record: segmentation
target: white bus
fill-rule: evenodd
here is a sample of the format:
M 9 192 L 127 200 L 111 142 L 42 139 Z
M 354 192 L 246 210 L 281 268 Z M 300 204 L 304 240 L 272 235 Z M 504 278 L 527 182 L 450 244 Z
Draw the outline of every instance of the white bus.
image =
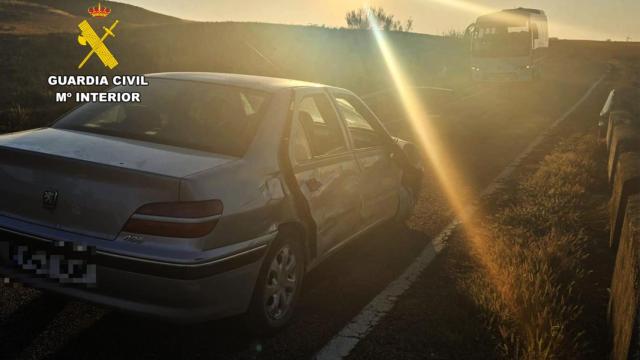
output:
M 472 79 L 479 81 L 530 81 L 538 78 L 541 73 L 540 62 L 546 55 L 549 46 L 548 23 L 545 11 L 533 9 L 517 8 L 502 11 L 482 16 L 470 27 L 472 37 L 471 60 Z

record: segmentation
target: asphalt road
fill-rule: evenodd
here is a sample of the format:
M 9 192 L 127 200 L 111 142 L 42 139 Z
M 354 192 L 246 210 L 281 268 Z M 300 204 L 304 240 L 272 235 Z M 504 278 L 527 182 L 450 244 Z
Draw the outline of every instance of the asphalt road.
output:
M 427 180 L 427 187 L 413 223 L 420 231 L 397 226 L 385 226 L 351 243 L 316 269 L 306 278 L 300 305 L 291 326 L 272 338 L 255 338 L 244 330 L 238 319 L 227 319 L 206 324 L 184 327 L 136 317 L 87 304 L 58 298 L 32 290 L 0 286 L 0 359 L 80 358 L 97 359 L 223 358 L 228 359 L 298 359 L 311 357 L 321 348 L 373 298 L 404 270 L 451 217 L 445 203 L 435 185 Z M 570 51 L 556 53 L 549 61 L 548 78 L 533 85 L 472 86 L 459 92 L 450 104 L 441 109 L 441 134 L 447 138 L 457 165 L 467 177 L 472 188 L 482 188 L 534 138 L 576 101 L 605 68 L 601 61 L 570 63 L 581 57 Z

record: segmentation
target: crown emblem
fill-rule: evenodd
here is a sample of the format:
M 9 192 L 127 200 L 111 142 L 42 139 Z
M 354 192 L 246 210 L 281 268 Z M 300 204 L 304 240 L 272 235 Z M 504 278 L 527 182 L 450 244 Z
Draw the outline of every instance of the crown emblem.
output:
M 100 3 L 99 2 L 97 7 L 92 7 L 88 8 L 88 13 L 93 17 L 100 17 L 102 18 L 107 16 L 111 13 L 111 9 L 106 7 L 101 7 Z

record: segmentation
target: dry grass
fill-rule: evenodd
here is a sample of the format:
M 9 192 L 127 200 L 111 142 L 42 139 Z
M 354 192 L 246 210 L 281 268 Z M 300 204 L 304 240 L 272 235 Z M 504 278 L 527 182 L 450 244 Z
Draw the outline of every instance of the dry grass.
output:
M 16 104 L 11 106 L 8 111 L 5 125 L 10 129 L 18 129 L 22 127 L 29 122 L 31 115 L 31 110 L 20 105 L 20 104 Z
M 481 218 L 469 236 L 468 248 L 482 270 L 466 277 L 464 284 L 474 300 L 489 314 L 489 322 L 500 338 L 500 351 L 505 358 L 530 359 L 559 359 L 578 358 L 585 354 L 587 346 L 582 332 L 576 324 L 583 310 L 577 285 L 589 274 L 585 263 L 588 247 L 585 231 L 581 226 L 587 191 L 597 177 L 598 169 L 594 160 L 597 149 L 596 139 L 591 136 L 578 136 L 566 140 L 544 159 L 535 173 L 522 180 L 516 191 L 500 202 L 507 205 L 493 211 L 494 215 Z

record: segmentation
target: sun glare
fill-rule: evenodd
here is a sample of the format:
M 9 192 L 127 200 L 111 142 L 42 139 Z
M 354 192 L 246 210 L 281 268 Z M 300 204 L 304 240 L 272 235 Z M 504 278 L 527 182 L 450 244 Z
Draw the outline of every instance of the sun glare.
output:
M 504 294 L 509 295 L 510 291 L 501 277 L 502 272 L 499 264 L 492 260 L 489 239 L 484 231 L 475 227 L 471 217 L 478 209 L 474 204 L 470 195 L 469 186 L 465 181 L 460 170 L 456 168 L 455 164 L 430 118 L 424 103 L 415 92 L 411 84 L 396 57 L 384 32 L 377 25 L 375 17 L 369 11 L 369 18 L 376 41 L 401 100 L 405 113 L 416 136 L 416 142 L 428 160 L 453 213 L 460 224 L 460 228 L 465 234 L 469 244 L 477 258 L 487 270 L 486 279 Z M 460 1 L 455 3 L 460 5 Z
M 451 207 L 460 221 L 465 222 L 468 218 L 472 209 L 472 199 L 469 195 L 470 186 L 464 181 L 464 177 L 455 166 L 455 161 L 449 156 L 449 152 L 431 120 L 423 102 L 413 89 L 415 84 L 411 84 L 408 77 L 404 72 L 384 32 L 377 23 L 377 19 L 369 11 L 369 20 L 372 25 L 372 30 L 376 41 L 401 100 L 403 108 L 413 130 L 417 141 L 423 153 L 428 160 Z M 500 11 L 497 9 L 462 0 L 427 0 L 445 5 L 465 11 L 480 15 Z M 509 15 L 505 15 L 505 21 L 509 21 Z M 366 3 L 365 8 L 369 9 Z
M 389 72 L 400 97 L 404 111 L 416 136 L 417 141 L 423 153 L 429 161 L 438 180 L 453 210 L 460 220 L 464 221 L 468 212 L 466 192 L 468 188 L 461 179 L 462 178 L 454 166 L 454 162 L 448 155 L 448 151 L 439 137 L 426 109 L 423 102 L 416 93 L 398 61 L 386 37 L 385 32 L 381 30 L 377 23 L 377 19 L 369 11 L 369 18 L 375 38 Z
M 423 0 L 426 1 L 440 4 L 479 16 L 486 14 L 499 12 L 501 9 L 491 7 L 464 0 Z M 569 37 L 574 36 L 581 38 L 587 38 L 598 39 L 606 37 L 606 35 L 592 30 L 578 27 L 574 25 L 559 22 L 556 20 L 550 21 L 550 27 L 553 28 L 552 33 L 565 34 Z M 520 19 L 517 17 L 504 13 L 500 15 L 505 22 L 510 22 L 511 18 L 516 22 Z

